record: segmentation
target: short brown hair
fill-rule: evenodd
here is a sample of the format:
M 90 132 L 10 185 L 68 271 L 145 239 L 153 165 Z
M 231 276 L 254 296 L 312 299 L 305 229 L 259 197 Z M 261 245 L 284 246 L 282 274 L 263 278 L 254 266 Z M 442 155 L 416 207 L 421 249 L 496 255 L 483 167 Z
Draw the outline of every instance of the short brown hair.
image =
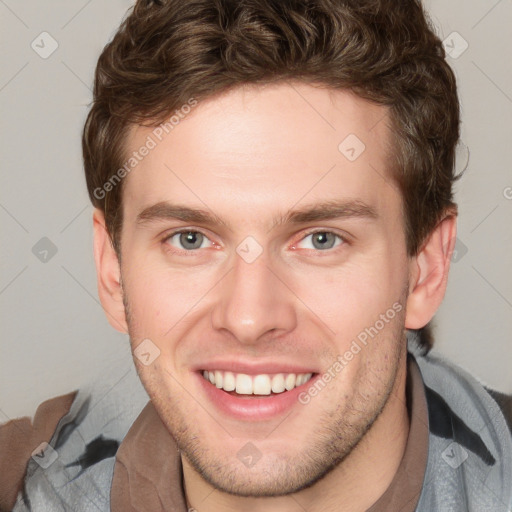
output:
M 351 91 L 363 98 L 389 107 L 394 147 L 390 173 L 401 191 L 408 255 L 416 255 L 428 235 L 447 212 L 456 213 L 451 187 L 457 177 L 454 173 L 455 149 L 459 136 L 459 109 L 455 76 L 447 62 L 441 41 L 435 34 L 419 1 L 413 0 L 139 0 L 100 56 L 96 70 L 93 103 L 83 131 L 83 156 L 88 190 L 93 205 L 103 211 L 114 248 L 120 253 L 120 229 L 122 222 L 122 182 L 101 195 L 97 194 L 125 161 L 125 143 L 128 130 L 133 124 L 158 125 L 171 113 L 194 98 L 198 101 L 240 85 L 295 80 Z

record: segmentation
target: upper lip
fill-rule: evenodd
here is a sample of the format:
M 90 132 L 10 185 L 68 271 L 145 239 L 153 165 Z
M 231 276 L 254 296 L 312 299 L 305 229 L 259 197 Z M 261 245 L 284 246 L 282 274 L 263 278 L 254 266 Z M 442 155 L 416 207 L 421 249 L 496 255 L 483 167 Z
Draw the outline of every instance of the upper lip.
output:
M 241 373 L 249 375 L 267 374 L 288 373 L 302 374 L 309 373 L 319 373 L 310 366 L 307 366 L 285 362 L 280 363 L 273 361 L 266 362 L 258 361 L 257 362 L 228 360 L 218 360 L 206 362 L 195 367 L 196 372 L 205 370 L 214 372 L 215 370 L 224 371 L 229 371 L 235 373 Z

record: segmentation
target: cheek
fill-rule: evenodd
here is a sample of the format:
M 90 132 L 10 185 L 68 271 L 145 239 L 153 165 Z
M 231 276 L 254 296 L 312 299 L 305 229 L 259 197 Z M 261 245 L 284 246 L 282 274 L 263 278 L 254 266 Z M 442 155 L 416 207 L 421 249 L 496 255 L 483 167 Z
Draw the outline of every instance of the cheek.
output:
M 131 323 L 131 335 L 138 337 L 154 337 L 157 341 L 167 336 L 170 330 L 182 320 L 193 314 L 196 307 L 199 307 L 206 296 L 215 283 L 215 275 L 211 268 L 206 267 L 200 270 L 180 269 L 170 268 L 162 262 L 136 256 L 124 261 L 123 266 L 123 286 L 129 307 Z
M 356 262 L 348 263 L 336 269 L 312 268 L 307 272 L 293 273 L 294 291 L 313 315 L 341 340 L 349 341 L 361 331 L 370 326 L 395 303 L 400 300 L 405 279 L 403 270 L 398 269 L 392 258 L 386 254 L 375 255 L 360 258 Z

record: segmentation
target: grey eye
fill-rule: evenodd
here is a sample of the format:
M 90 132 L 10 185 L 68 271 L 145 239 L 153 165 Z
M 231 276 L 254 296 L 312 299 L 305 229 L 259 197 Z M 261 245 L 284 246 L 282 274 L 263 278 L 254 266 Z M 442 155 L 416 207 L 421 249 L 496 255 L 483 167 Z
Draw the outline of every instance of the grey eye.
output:
M 343 241 L 342 237 L 332 232 L 315 232 L 308 235 L 300 242 L 299 246 L 303 246 L 301 248 L 321 250 L 326 250 L 331 249 L 338 245 L 340 245 Z
M 336 237 L 333 233 L 323 232 L 319 232 L 312 235 L 312 242 L 314 247 L 318 249 L 329 249 L 333 247 L 336 241 Z
M 205 243 L 208 243 L 209 241 L 207 237 L 201 233 L 196 231 L 188 231 L 184 232 L 179 232 L 169 237 L 168 242 L 175 247 L 182 249 L 189 250 L 187 251 L 198 249 L 203 247 Z

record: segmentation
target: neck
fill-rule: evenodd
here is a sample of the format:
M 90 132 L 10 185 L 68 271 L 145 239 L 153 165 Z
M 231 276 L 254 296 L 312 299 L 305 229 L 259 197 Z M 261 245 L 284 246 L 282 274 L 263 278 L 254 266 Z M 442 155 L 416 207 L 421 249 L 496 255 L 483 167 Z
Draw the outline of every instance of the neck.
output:
M 403 355 L 394 387 L 382 412 L 362 439 L 345 459 L 321 480 L 312 486 L 290 495 L 272 498 L 250 498 L 235 496 L 216 490 L 199 476 L 182 455 L 184 484 L 188 509 L 207 512 L 233 512 L 243 510 L 249 512 L 332 512 L 336 511 L 355 512 L 366 510 L 374 504 L 390 485 L 403 457 L 409 432 L 409 420 L 406 402 L 406 354 Z

